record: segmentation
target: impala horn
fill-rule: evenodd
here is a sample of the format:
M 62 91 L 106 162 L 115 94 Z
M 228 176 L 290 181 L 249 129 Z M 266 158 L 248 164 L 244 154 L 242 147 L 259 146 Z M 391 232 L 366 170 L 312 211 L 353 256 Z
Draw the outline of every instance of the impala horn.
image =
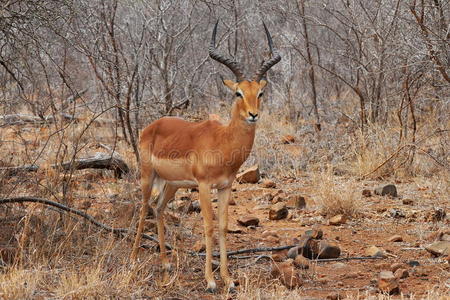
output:
M 235 75 L 238 82 L 242 81 L 244 80 L 244 76 L 237 62 L 229 58 L 227 58 L 223 56 L 219 53 L 218 52 L 216 48 L 216 36 L 218 24 L 219 20 L 218 20 L 215 25 L 213 30 L 212 37 L 209 49 L 209 54 L 211 58 L 223 64 L 229 68 L 234 74 Z
M 267 38 L 269 47 L 270 53 L 272 57 L 267 61 L 262 63 L 261 67 L 260 68 L 255 75 L 253 80 L 256 81 L 260 81 L 268 70 L 276 64 L 281 60 L 281 57 L 277 50 L 273 48 L 273 43 L 272 38 L 264 22 L 263 23 L 263 24 Z

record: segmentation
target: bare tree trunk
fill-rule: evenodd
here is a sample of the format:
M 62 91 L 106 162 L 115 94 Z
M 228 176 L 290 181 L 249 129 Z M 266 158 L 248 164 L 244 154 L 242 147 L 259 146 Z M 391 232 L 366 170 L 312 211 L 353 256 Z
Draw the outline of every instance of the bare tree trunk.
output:
M 315 120 L 316 118 L 315 128 L 317 132 L 321 131 L 321 127 L 319 114 L 318 110 L 317 99 L 316 82 L 314 64 L 313 59 L 311 53 L 311 46 L 306 21 L 304 4 L 305 0 L 301 0 L 297 2 L 297 7 L 299 11 L 302 21 L 306 46 L 307 61 L 309 65 L 309 69 L 308 73 L 311 85 L 312 99 L 313 106 L 314 110 Z

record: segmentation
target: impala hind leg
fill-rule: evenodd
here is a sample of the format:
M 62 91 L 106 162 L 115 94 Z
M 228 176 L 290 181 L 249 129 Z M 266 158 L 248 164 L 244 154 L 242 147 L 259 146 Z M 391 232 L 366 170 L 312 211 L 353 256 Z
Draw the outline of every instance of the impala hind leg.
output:
M 160 249 L 160 256 L 162 265 L 164 269 L 164 281 L 166 281 L 168 273 L 171 269 L 171 265 L 167 257 L 167 253 L 165 245 L 164 215 L 164 211 L 166 206 L 169 201 L 173 199 L 178 188 L 177 188 L 166 183 L 158 200 L 156 208 L 156 217 L 157 223 L 158 237 Z
M 201 210 L 201 213 L 203 217 L 206 251 L 205 274 L 205 278 L 207 282 L 207 291 L 211 292 L 215 292 L 217 287 L 214 278 L 212 270 L 212 252 L 213 242 L 212 238 L 213 230 L 213 214 L 212 207 L 210 199 L 210 194 L 211 188 L 210 184 L 203 183 L 199 183 L 199 194 Z
M 151 196 L 153 184 L 156 174 L 152 167 L 144 164 L 141 168 L 141 178 L 142 200 L 142 204 L 138 226 L 138 227 L 135 239 L 132 250 L 131 257 L 132 262 L 136 260 L 139 248 L 144 225 L 144 222 L 148 212 L 149 204 L 149 200 Z
M 226 187 L 228 188 L 218 190 L 218 206 L 219 228 L 219 235 L 220 257 L 220 273 L 226 287 L 231 291 L 233 291 L 235 287 L 234 284 L 234 280 L 230 276 L 228 270 L 227 254 L 226 245 L 226 237 L 228 226 L 228 208 L 229 202 L 231 195 L 231 187 Z

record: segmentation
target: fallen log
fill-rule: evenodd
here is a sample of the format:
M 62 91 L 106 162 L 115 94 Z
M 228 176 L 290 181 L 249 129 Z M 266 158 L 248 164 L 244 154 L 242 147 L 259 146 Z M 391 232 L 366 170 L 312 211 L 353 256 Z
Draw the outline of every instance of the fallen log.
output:
M 72 161 L 61 163 L 63 164 L 54 164 L 49 167 L 54 168 L 61 168 L 66 171 L 72 170 L 93 169 L 106 169 L 113 170 L 116 178 L 121 178 L 123 174 L 126 174 L 130 172 L 130 170 L 128 166 L 125 162 L 119 155 L 115 153 L 111 154 L 100 152 L 96 152 L 93 156 L 85 158 L 76 159 Z M 0 170 L 3 174 L 3 176 L 10 177 L 15 176 L 21 173 L 26 172 L 36 172 L 40 167 L 37 165 L 24 165 L 26 166 L 10 167 L 1 167 Z

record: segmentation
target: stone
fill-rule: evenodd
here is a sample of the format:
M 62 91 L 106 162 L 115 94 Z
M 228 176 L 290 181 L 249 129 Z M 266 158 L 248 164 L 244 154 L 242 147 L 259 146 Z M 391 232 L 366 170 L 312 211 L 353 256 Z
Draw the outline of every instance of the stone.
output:
M 288 215 L 288 210 L 285 204 L 281 202 L 280 202 L 271 206 L 270 210 L 269 211 L 269 219 L 272 220 L 278 220 L 285 219 Z
M 324 259 L 330 259 L 337 258 L 339 257 L 341 252 L 340 248 L 336 245 L 323 240 L 318 241 L 316 240 L 311 240 L 311 249 L 313 253 L 313 257 L 315 258 Z
M 243 232 L 244 231 L 240 228 L 236 226 L 230 225 L 228 225 L 228 227 L 227 232 L 233 234 L 239 234 Z
M 291 144 L 295 142 L 295 137 L 291 135 L 284 135 L 283 137 L 282 135 L 281 142 L 284 144 Z
M 405 268 L 405 265 L 402 263 L 393 263 L 390 267 L 392 272 L 394 272 L 394 273 L 399 269 Z
M 400 235 L 395 235 L 391 236 L 388 240 L 390 242 L 403 242 L 403 237 Z
M 276 183 L 273 181 L 268 179 L 264 179 L 262 183 L 262 187 L 267 188 L 276 188 Z
M 329 225 L 334 225 L 332 226 L 340 225 L 346 223 L 346 217 L 344 215 L 340 214 L 335 216 L 334 216 L 328 220 Z
M 301 255 L 296 256 L 293 263 L 296 268 L 303 269 L 309 269 L 310 267 L 310 263 L 309 259 L 308 259 Z
M 445 219 L 446 215 L 446 211 L 442 208 L 435 208 L 433 213 L 432 216 L 432 221 L 435 222 L 443 221 Z
M 410 206 L 414 205 L 414 200 L 410 199 L 403 199 L 402 202 L 404 205 L 410 205 Z
M 400 268 L 401 269 L 397 269 L 394 273 L 394 276 L 398 279 L 403 279 L 409 277 L 409 273 L 406 269 Z
M 438 241 L 436 242 L 435 242 L 426 246 L 425 247 L 426 250 L 432 254 L 436 256 L 446 256 L 450 255 L 450 242 L 448 241 Z
M 306 201 L 304 197 L 300 195 L 292 195 L 287 198 L 287 206 L 291 208 L 300 209 L 302 209 L 306 207 Z
M 237 221 L 239 224 L 246 227 L 251 226 L 258 226 L 259 224 L 259 220 L 257 217 L 251 216 L 241 216 Z
M 393 208 L 389 210 L 389 215 L 393 218 L 404 218 L 405 216 L 404 212 L 401 210 L 397 208 Z
M 259 166 L 257 165 L 253 165 L 245 170 L 239 174 L 238 174 L 236 178 L 237 182 L 242 183 L 258 183 L 259 179 L 260 181 L 260 177 Z
M 365 254 L 368 256 L 373 257 L 386 257 L 385 251 L 375 246 L 370 246 L 365 250 Z
M 274 196 L 273 197 L 271 201 L 272 204 L 275 204 L 280 202 L 284 202 L 285 200 L 284 196 L 286 195 L 283 194 L 279 194 Z
M 306 230 L 304 234 L 312 238 L 313 239 L 322 239 L 323 237 L 323 231 L 319 228 L 311 228 L 313 229 Z
M 278 234 L 274 231 L 266 230 L 262 232 L 261 237 L 266 238 L 270 237 L 274 237 L 279 238 Z
M 194 200 L 196 201 L 191 202 L 191 204 L 188 210 L 188 212 L 197 212 L 197 213 L 201 212 L 201 210 L 200 201 L 198 200 Z
M 291 259 L 295 259 L 298 256 L 299 252 L 299 248 L 300 247 L 297 246 L 293 247 L 288 250 L 287 257 Z
M 416 267 L 421 265 L 420 264 L 419 261 L 415 260 L 411 260 L 407 262 L 408 265 L 412 267 Z
M 377 195 L 394 197 L 398 197 L 396 186 L 393 184 L 390 184 L 382 186 L 376 188 L 373 192 Z
M 389 295 L 398 294 L 400 293 L 400 289 L 398 281 L 393 272 L 389 271 L 381 271 L 378 277 L 378 287 L 382 293 L 383 292 L 389 294 Z
M 362 191 L 362 195 L 365 197 L 371 197 L 372 195 L 372 194 L 371 190 L 367 189 L 363 189 Z
M 234 198 L 232 197 L 231 196 L 228 202 L 229 205 L 231 206 L 235 206 L 236 204 L 236 202 Z
M 287 288 L 292 289 L 298 287 L 302 285 L 302 282 L 298 273 L 293 264 L 293 260 L 289 260 L 281 263 L 275 263 L 272 268 L 271 272 L 271 276 L 274 278 L 279 278 L 282 284 L 286 286 Z

